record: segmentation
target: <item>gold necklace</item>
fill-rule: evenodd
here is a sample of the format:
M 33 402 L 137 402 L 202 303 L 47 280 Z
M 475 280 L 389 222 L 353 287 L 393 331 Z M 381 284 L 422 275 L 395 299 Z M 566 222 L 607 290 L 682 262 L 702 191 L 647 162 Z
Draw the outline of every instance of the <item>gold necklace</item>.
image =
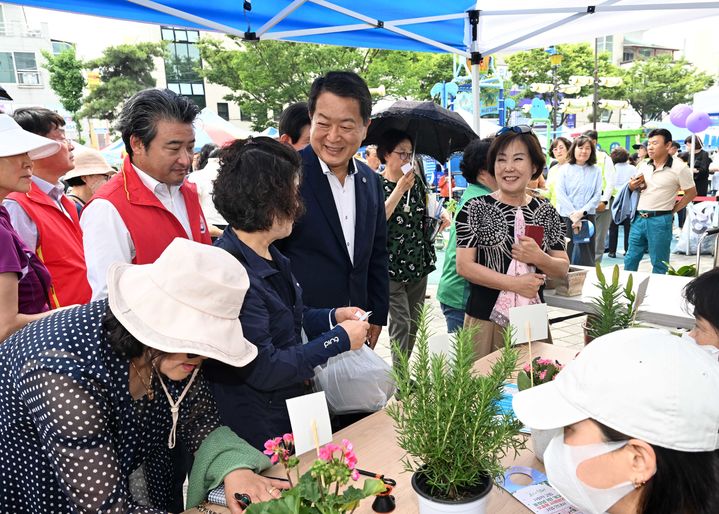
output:
M 140 373 L 133 360 L 130 360 L 131 365 L 135 371 L 143 386 L 146 392 L 147 396 L 149 400 L 154 400 L 154 390 L 150 386 L 152 382 L 153 375 L 153 371 L 152 367 L 149 379 L 150 383 L 148 386 L 148 384 Z

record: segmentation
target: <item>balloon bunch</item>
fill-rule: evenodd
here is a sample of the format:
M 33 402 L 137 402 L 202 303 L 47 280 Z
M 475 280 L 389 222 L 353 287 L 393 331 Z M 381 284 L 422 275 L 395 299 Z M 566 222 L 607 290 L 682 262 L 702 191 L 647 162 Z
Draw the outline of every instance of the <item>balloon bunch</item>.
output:
M 669 118 L 672 124 L 680 128 L 685 128 L 694 134 L 702 132 L 708 128 L 712 123 L 711 119 L 706 112 L 693 111 L 691 106 L 684 104 L 678 104 L 671 109 Z
M 689 150 L 690 154 L 690 168 L 694 168 L 696 140 L 696 134 L 704 131 L 712 124 L 712 120 L 706 112 L 693 111 L 691 106 L 684 104 L 678 104 L 671 109 L 670 114 L 670 121 L 676 126 L 680 128 L 685 128 L 692 133 L 692 144 Z

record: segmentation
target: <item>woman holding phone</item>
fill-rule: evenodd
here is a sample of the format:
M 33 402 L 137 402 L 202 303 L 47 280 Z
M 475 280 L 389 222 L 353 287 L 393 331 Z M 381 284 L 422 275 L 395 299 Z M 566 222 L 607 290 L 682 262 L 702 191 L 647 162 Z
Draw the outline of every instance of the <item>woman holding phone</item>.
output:
M 498 189 L 491 194 L 475 198 L 467 202 L 456 217 L 457 245 L 457 272 L 470 282 L 470 295 L 466 305 L 465 328 L 478 328 L 475 337 L 475 357 L 480 358 L 502 346 L 502 330 L 508 323 L 509 309 L 516 306 L 543 302 L 541 294 L 546 277 L 560 277 L 566 275 L 569 263 L 565 250 L 563 225 L 558 214 L 548 201 L 535 198 L 527 194 L 527 185 L 532 178 L 541 174 L 545 164 L 545 158 L 538 139 L 529 126 L 523 125 L 501 129 L 489 150 L 488 161 L 489 173 L 495 177 Z

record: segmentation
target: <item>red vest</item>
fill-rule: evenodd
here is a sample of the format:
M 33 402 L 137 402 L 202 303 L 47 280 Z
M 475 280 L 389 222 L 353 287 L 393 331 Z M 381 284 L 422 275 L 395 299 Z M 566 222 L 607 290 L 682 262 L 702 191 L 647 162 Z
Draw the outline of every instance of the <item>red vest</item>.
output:
M 187 238 L 186 231 L 175 215 L 166 209 L 152 191 L 145 186 L 130 162 L 129 157 L 125 157 L 122 172 L 117 174 L 94 195 L 93 199 L 102 198 L 111 202 L 118 212 L 129 232 L 135 248 L 134 264 L 146 264 L 154 262 L 171 242 L 178 237 Z M 200 206 L 198 195 L 194 185 L 185 181 L 180 187 L 188 215 L 193 240 L 201 243 L 212 244 L 209 230 Z
M 18 193 L 9 193 L 8 198 L 18 202 L 37 227 L 38 237 L 35 252 L 47 268 L 51 276 L 51 286 L 49 292 L 50 308 L 55 308 L 68 305 L 89 303 L 91 296 L 91 289 L 87 279 L 87 271 L 84 254 L 82 233 L 75 204 L 63 195 L 60 201 L 71 218 L 61 212 L 53 199 L 32 183 L 30 191 L 26 194 Z

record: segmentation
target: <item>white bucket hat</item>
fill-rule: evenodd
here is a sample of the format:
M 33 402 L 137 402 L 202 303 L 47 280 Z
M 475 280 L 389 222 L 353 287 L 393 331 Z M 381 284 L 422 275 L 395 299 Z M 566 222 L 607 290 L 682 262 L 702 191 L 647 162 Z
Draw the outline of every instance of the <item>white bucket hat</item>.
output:
M 694 343 L 658 329 L 635 328 L 615 332 L 596 339 L 583 350 L 574 361 L 569 362 L 553 381 L 518 393 L 512 398 L 515 415 L 525 424 L 535 429 L 556 429 L 590 418 L 624 434 L 664 448 L 687 452 L 713 451 L 719 448 L 719 403 L 715 397 L 719 387 L 719 363 L 707 352 Z
M 12 117 L 6 114 L 0 114 L 0 158 L 18 155 L 27 153 L 32 160 L 42 159 L 53 155 L 61 149 L 60 143 L 24 130 Z
M 76 144 L 73 151 L 75 168 L 64 175 L 62 180 L 67 180 L 78 177 L 94 175 L 104 175 L 113 174 L 117 171 L 111 167 L 100 152 L 92 148 Z
M 154 263 L 143 265 L 115 263 L 109 268 L 107 276 L 110 309 L 121 324 L 141 343 L 167 353 L 189 353 L 208 357 L 236 367 L 245 366 L 257 356 L 257 348 L 244 338 L 239 316 L 249 284 L 247 272 L 238 260 L 222 249 L 176 237 Z

